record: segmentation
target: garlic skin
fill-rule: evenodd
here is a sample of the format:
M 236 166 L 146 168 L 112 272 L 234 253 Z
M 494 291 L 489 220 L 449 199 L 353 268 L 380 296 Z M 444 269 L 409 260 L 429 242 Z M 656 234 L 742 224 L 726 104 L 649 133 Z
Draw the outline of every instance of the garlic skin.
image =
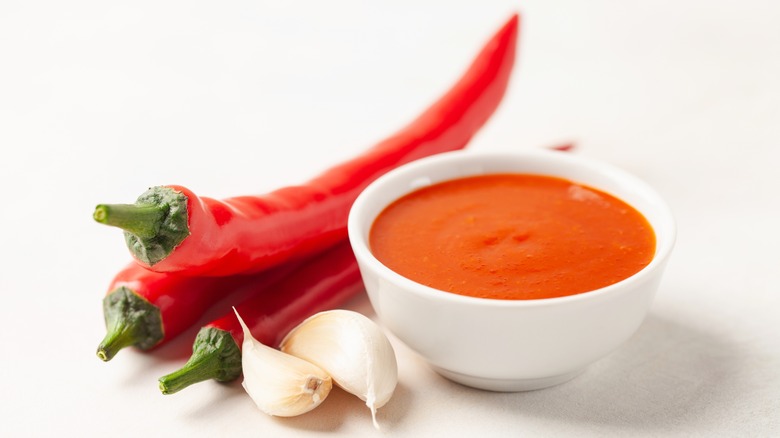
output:
M 383 331 L 372 320 L 357 312 L 345 310 L 332 310 L 319 313 L 305 320 L 285 337 L 281 344 L 281 350 L 317 365 L 327 372 L 338 386 L 362 399 L 371 410 L 375 427 L 379 428 L 376 418 L 376 409 L 386 404 L 391 397 L 397 384 L 397 362 L 393 348 Z
M 303 414 L 317 407 L 328 395 L 332 387 L 332 379 L 327 373 L 314 364 L 264 345 L 253 338 L 244 322 L 236 310 L 236 314 L 244 332 L 244 340 L 242 344 L 242 365 L 244 377 L 243 386 L 260 410 L 270 415 L 288 417 Z

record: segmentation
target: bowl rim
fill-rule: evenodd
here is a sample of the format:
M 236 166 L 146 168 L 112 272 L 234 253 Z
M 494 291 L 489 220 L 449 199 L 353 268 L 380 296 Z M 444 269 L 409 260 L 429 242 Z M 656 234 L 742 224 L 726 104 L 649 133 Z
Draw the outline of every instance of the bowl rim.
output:
M 593 300 L 631 290 L 633 284 L 644 282 L 667 262 L 676 241 L 676 224 L 668 204 L 654 188 L 636 176 L 614 165 L 562 151 L 532 150 L 512 152 L 500 151 L 475 151 L 467 149 L 443 153 L 419 159 L 392 170 L 376 179 L 361 192 L 351 207 L 348 218 L 348 237 L 358 262 L 367 263 L 381 276 L 391 281 L 407 291 L 425 298 L 475 306 L 506 308 L 542 307 Z M 470 160 L 492 160 L 504 158 L 518 159 L 523 157 L 536 157 L 565 162 L 602 174 L 610 179 L 618 179 L 630 182 L 640 194 L 656 206 L 665 228 L 663 236 L 653 227 L 656 238 L 656 251 L 650 263 L 633 275 L 615 283 L 596 289 L 567 296 L 524 300 L 509 300 L 468 296 L 442 290 L 419 283 L 392 270 L 377 259 L 370 250 L 366 236 L 377 215 L 367 219 L 368 224 L 359 224 L 359 217 L 371 198 L 386 185 L 429 167 Z M 393 201 L 419 188 L 413 187 L 381 204 L 380 212 Z M 570 178 L 552 173 L 540 172 L 536 174 Z M 478 175 L 475 173 L 466 173 L 452 179 Z M 637 208 L 622 197 L 612 194 L 633 207 Z M 368 228 L 365 234 L 361 232 L 364 226 Z M 449 180 L 445 178 L 435 183 Z

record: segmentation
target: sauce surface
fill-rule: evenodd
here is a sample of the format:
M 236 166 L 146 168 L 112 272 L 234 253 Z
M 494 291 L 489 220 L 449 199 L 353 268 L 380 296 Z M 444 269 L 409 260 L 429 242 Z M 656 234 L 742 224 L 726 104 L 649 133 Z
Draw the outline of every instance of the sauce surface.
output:
M 523 174 L 494 174 L 457 179 L 425 187 L 400 198 L 386 208 L 375 220 L 369 235 L 369 245 L 376 258 L 390 269 L 419 283 L 449 292 L 476 297 L 511 300 L 550 298 L 578 294 L 603 287 L 627 278 L 649 264 L 655 252 L 655 234 L 644 216 L 626 203 L 602 191 L 555 177 Z

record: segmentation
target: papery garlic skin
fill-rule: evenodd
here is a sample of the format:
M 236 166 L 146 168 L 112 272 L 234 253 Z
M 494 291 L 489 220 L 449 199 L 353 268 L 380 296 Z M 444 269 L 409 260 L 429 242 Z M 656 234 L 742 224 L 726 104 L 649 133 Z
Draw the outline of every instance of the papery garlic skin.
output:
M 300 358 L 278 351 L 259 342 L 254 338 L 236 310 L 237 316 L 244 332 L 244 340 L 242 344 L 242 365 L 244 378 L 243 386 L 260 410 L 270 415 L 287 417 L 303 414 L 317 407 L 328 395 L 332 387 L 332 379 L 327 373 L 317 366 Z
M 374 424 L 378 427 L 376 420 L 376 409 L 381 407 L 389 401 L 397 384 L 397 363 L 394 350 L 387 337 L 377 324 L 360 313 L 346 310 L 332 310 L 319 313 L 305 320 L 285 337 L 281 344 L 281 350 L 317 365 L 327 372 L 337 385 L 362 399 L 371 410 Z

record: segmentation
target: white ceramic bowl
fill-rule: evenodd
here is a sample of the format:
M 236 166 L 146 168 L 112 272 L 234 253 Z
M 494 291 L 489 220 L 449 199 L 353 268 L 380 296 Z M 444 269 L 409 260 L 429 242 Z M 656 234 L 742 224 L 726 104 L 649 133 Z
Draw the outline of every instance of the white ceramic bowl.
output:
M 371 303 L 382 323 L 397 337 L 426 360 L 435 371 L 452 380 L 473 387 L 497 391 L 533 390 L 565 382 L 579 374 L 590 364 L 608 354 L 627 340 L 641 324 L 650 306 L 675 240 L 675 224 L 668 206 L 654 190 L 634 176 L 611 166 L 562 152 L 540 150 L 518 153 L 481 153 L 466 151 L 447 153 L 416 161 L 388 173 L 367 187 L 353 205 L 349 218 L 349 235 Z M 627 279 L 606 287 L 577 295 L 540 300 L 495 300 L 457 295 L 419 284 L 390 270 L 373 256 L 368 245 L 368 234 L 376 216 L 392 201 L 423 186 L 457 178 L 491 173 L 530 173 L 561 177 L 605 191 L 630 204 L 646 217 L 656 234 L 656 254 L 648 266 Z

